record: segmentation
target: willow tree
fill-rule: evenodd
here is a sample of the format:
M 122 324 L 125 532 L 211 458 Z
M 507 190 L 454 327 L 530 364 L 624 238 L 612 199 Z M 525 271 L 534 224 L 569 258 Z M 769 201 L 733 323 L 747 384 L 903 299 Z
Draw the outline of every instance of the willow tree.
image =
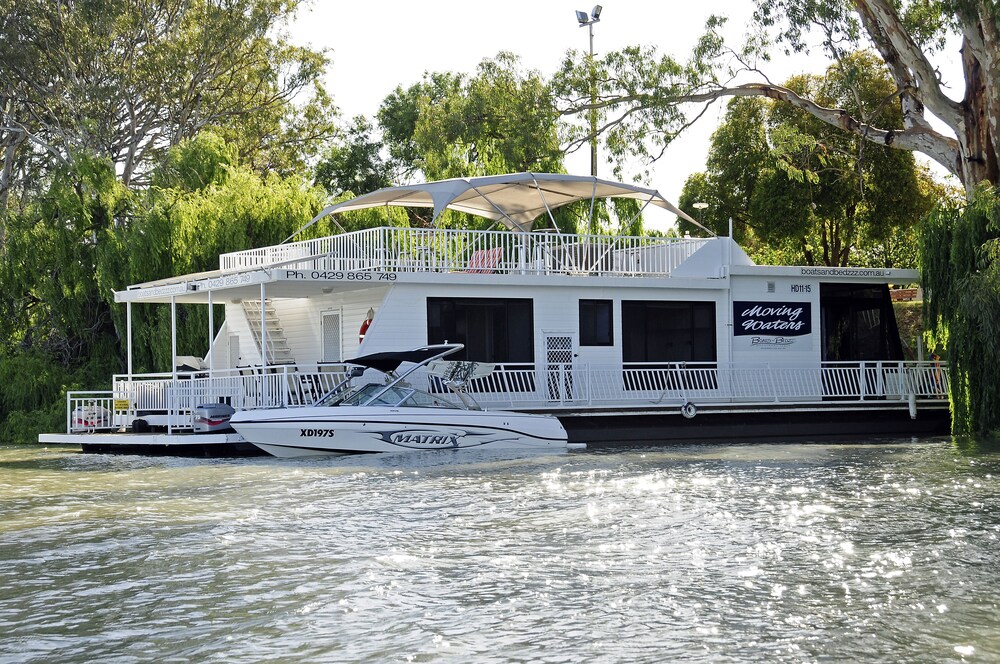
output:
M 976 191 L 968 205 L 943 205 L 928 218 L 921 242 L 923 261 L 922 271 L 924 286 L 934 296 L 924 301 L 925 320 L 929 321 L 932 345 L 948 348 L 952 379 L 953 428 L 958 433 L 982 434 L 1000 431 L 1000 344 L 996 343 L 1000 335 L 1000 209 L 995 188 L 983 186 Z

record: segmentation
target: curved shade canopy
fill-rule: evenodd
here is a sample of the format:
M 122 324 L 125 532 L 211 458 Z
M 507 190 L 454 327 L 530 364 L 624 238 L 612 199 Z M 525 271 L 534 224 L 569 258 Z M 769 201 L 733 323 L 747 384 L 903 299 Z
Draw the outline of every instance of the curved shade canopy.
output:
M 528 231 L 537 218 L 565 205 L 579 201 L 607 198 L 629 198 L 662 208 L 710 232 L 698 222 L 665 199 L 657 190 L 585 176 L 541 173 L 519 173 L 513 174 L 467 178 L 461 178 L 381 189 L 328 207 L 296 233 L 300 232 L 328 214 L 385 206 L 420 207 L 433 209 L 433 224 L 444 210 L 449 209 L 491 219 L 502 223 L 511 230 Z

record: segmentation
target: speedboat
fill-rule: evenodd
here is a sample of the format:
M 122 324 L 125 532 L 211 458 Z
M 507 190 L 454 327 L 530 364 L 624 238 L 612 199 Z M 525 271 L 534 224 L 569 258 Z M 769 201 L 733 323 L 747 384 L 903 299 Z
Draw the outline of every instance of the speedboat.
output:
M 345 380 L 311 406 L 240 411 L 233 415 L 230 425 L 245 439 L 267 453 L 278 457 L 482 448 L 490 449 L 563 450 L 568 448 L 566 431 L 555 416 L 481 409 L 467 391 L 471 382 L 488 374 L 492 367 L 483 363 L 441 360 L 463 348 L 463 344 L 439 344 L 401 352 L 380 352 L 344 361 L 353 368 Z M 382 382 L 353 385 L 354 379 L 363 377 L 369 368 L 384 375 Z M 421 391 L 405 380 L 415 375 L 425 378 L 430 389 Z M 414 365 L 399 374 L 403 364 Z

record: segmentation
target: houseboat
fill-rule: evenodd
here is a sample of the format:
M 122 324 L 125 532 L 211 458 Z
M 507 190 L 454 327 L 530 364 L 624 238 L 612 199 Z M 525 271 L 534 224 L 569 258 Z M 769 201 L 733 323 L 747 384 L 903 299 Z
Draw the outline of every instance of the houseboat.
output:
M 559 232 L 555 212 L 569 203 L 593 212 L 598 201 L 617 197 L 637 200 L 642 211 L 655 206 L 698 224 L 654 190 L 585 176 L 521 173 L 386 188 L 327 208 L 318 217 L 371 208 L 416 207 L 434 220 L 428 229 L 388 225 L 221 255 L 219 270 L 129 286 L 114 295 L 128 313 L 128 367 L 105 392 L 68 393 L 66 433 L 41 434 L 40 443 L 77 443 L 86 451 L 137 450 L 152 453 L 242 453 L 255 448 L 226 425 L 229 414 L 244 410 L 309 407 L 352 374 L 349 358 L 436 344 L 463 344 L 455 359 L 491 368 L 470 380 L 465 390 L 480 408 L 553 415 L 564 425 L 570 442 L 597 445 L 798 437 L 907 435 L 946 432 L 949 424 L 948 369 L 938 361 L 904 359 L 889 287 L 915 284 L 919 274 L 903 269 L 756 265 L 731 237 L 656 237 Z M 166 306 L 175 322 L 178 303 L 208 306 L 204 357 L 178 357 L 175 325 L 172 363 L 163 374 L 133 373 L 131 319 L 134 307 Z M 446 209 L 493 219 L 492 230 L 453 230 L 437 224 Z M 431 394 L 448 392 L 431 371 L 420 371 L 407 378 L 416 387 Z M 214 315 L 218 304 L 225 308 L 223 320 Z

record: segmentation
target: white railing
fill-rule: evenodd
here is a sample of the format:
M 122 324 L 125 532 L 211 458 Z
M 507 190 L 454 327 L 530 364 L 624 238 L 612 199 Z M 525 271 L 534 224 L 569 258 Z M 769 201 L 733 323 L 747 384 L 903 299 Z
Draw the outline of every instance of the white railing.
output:
M 115 399 L 111 391 L 76 391 L 67 393 L 67 433 L 80 433 L 111 429 L 116 427 Z
M 624 366 L 554 365 L 546 367 L 527 365 L 501 365 L 488 376 L 471 381 L 467 392 L 484 407 L 534 410 L 596 408 L 643 409 L 690 403 L 705 405 L 744 405 L 888 402 L 941 403 L 949 394 L 948 367 L 932 362 L 869 362 L 861 363 L 828 363 L 814 367 L 681 363 L 629 364 Z M 75 433 L 122 428 L 137 418 L 159 418 L 156 422 L 170 430 L 191 430 L 194 409 L 199 405 L 223 402 L 237 410 L 308 406 L 340 384 L 347 374 L 345 365 L 290 365 L 209 372 L 133 376 L 115 375 L 112 392 L 72 392 L 67 394 L 67 432 Z M 446 392 L 439 379 L 417 371 L 410 380 L 413 385 L 436 392 Z
M 270 267 L 320 272 L 405 271 L 546 274 L 597 274 L 609 276 L 667 275 L 710 239 L 560 234 L 551 232 L 516 233 L 507 231 L 479 231 L 380 227 L 311 240 L 220 255 L 220 269 L 228 271 Z
M 727 366 L 705 363 L 630 364 L 623 366 L 587 366 L 555 365 L 543 369 L 500 367 L 489 376 L 471 381 L 468 392 L 482 405 L 519 409 L 600 407 L 629 409 L 691 402 L 703 404 L 806 404 L 833 401 L 840 403 L 886 401 L 938 402 L 949 397 L 948 368 L 932 362 L 843 362 L 811 367 L 773 365 L 741 365 Z M 442 389 L 431 379 L 427 380 L 431 389 Z

